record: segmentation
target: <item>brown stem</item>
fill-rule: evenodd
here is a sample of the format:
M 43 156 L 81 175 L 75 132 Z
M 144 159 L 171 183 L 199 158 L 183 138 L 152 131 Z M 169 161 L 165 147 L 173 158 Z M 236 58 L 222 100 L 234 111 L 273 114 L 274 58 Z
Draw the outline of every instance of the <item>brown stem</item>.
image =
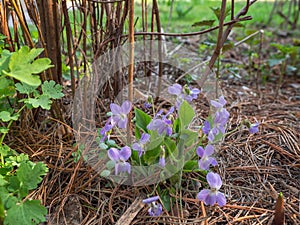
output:
M 160 35 L 156 38 L 158 38 L 158 50 L 159 68 L 159 74 L 158 87 L 156 97 L 157 100 L 160 94 L 162 81 L 163 64 L 162 63 L 162 42 L 161 44 L 162 36 Z M 156 21 L 157 29 L 158 32 L 161 33 L 161 25 L 160 20 L 158 7 L 157 0 L 153 0 L 153 8 Z
M 128 98 L 130 102 L 133 102 L 133 87 L 134 67 L 134 0 L 129 0 L 129 34 L 128 36 L 130 45 L 129 50 L 129 59 L 130 61 L 128 69 L 128 82 L 129 86 L 128 94 Z M 131 126 L 132 112 L 130 112 L 128 120 L 127 131 L 128 131 L 127 136 L 127 140 L 130 144 L 131 142 Z
M 72 40 L 72 33 L 69 16 L 68 13 L 66 1 L 62 1 L 62 8 L 64 16 L 64 21 L 66 29 L 66 34 L 67 40 L 66 38 L 67 44 L 68 53 L 70 69 L 71 82 L 72 96 L 74 97 L 75 94 L 76 84 L 74 72 L 74 63 L 73 59 Z
M 203 85 L 215 62 L 218 57 L 218 55 L 214 53 L 210 60 L 208 67 L 203 76 L 198 83 L 200 87 Z M 251 0 L 253 1 L 247 0 L 246 6 L 241 9 L 237 14 L 234 19 L 234 21 L 237 21 L 242 18 L 240 18 L 241 16 L 246 15 L 250 6 L 256 2 L 258 0 Z M 221 40 L 221 42 L 218 38 L 219 46 L 220 47 L 222 48 L 233 27 L 235 23 L 236 22 L 229 21 L 231 22 L 223 33 Z M 218 51 L 216 51 L 214 52 L 218 53 Z M 244 18 L 248 18 L 246 17 L 248 16 L 244 17 Z M 226 23 L 222 25 L 226 25 Z M 217 50 L 217 46 L 216 49 Z M 223 5 L 223 2 L 222 3 Z

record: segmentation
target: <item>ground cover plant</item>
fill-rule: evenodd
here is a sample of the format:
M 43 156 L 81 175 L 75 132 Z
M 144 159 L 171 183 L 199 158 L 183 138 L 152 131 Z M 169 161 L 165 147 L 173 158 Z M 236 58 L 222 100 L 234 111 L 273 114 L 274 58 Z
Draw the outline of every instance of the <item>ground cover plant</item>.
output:
M 0 216 L 4 224 L 104 224 L 300 224 L 299 197 L 299 162 L 300 158 L 299 135 L 299 53 L 297 1 L 227 1 L 226 7 L 219 1 L 135 1 L 135 12 L 133 16 L 131 1 L 104 2 L 83 0 L 63 1 L 25 1 L 25 5 L 13 4 L 19 1 L 1 1 L 0 14 L 1 32 L 6 35 L 0 37 L 0 101 L 1 137 Z M 107 78 L 96 75 L 93 63 L 100 56 L 120 45 L 135 40 L 145 41 L 149 39 L 156 41 L 172 41 L 176 46 L 171 50 L 165 44 L 152 46 L 152 55 L 159 54 L 155 47 L 169 50 L 168 54 L 178 63 L 172 66 L 157 62 L 134 63 L 134 75 L 125 67 L 113 74 L 98 92 L 94 92 L 92 83 L 103 82 Z M 142 88 L 134 92 L 142 101 L 127 97 L 120 102 L 116 95 L 130 85 L 130 80 L 137 84 L 144 76 L 155 84 L 166 83 L 164 94 L 171 96 L 171 102 L 163 95 L 161 99 L 151 96 Z M 218 98 L 208 99 L 200 79 L 190 71 L 186 72 L 178 69 L 192 61 L 199 61 L 199 66 L 208 63 L 211 72 L 218 82 L 214 84 Z M 95 131 L 89 126 L 77 127 L 74 117 L 75 96 L 82 91 L 82 106 L 78 114 L 82 118 L 88 120 L 87 114 L 94 114 Z M 195 53 L 198 57 L 176 54 L 180 48 L 187 48 L 189 53 Z M 115 71 L 113 58 L 108 58 L 107 70 Z M 241 17 L 234 18 L 248 3 L 253 2 Z M 32 24 L 28 25 L 23 12 L 26 7 Z M 95 108 L 89 108 L 90 96 L 95 96 Z M 9 16 L 7 12 L 11 12 L 12 26 L 5 25 Z M 89 146 L 90 140 L 95 138 L 97 146 Z M 86 142 L 78 142 L 77 137 L 87 137 Z M 161 74 L 168 76 L 166 80 L 160 81 Z M 127 185 L 139 180 L 141 185 Z M 206 75 L 208 70 L 204 70 L 200 73 Z M 129 49 L 124 55 L 131 54 Z
M 19 120 L 22 112 L 26 109 L 31 109 L 40 107 L 49 110 L 53 99 L 58 99 L 62 97 L 62 87 L 53 81 L 45 81 L 42 85 L 40 79 L 37 75 L 52 66 L 48 58 L 35 59 L 44 49 L 31 49 L 27 46 L 23 46 L 17 51 L 12 53 L 7 50 L 2 49 L 0 60 L 0 88 L 1 86 L 0 99 L 1 103 L 0 114 L 1 125 L 0 130 L 0 160 L 1 158 L 0 166 L 1 170 L 0 179 L 0 213 L 1 217 L 0 219 L 2 224 L 38 224 L 45 221 L 47 212 L 46 207 L 42 206 L 39 200 L 28 199 L 29 192 L 37 188 L 38 184 L 42 181 L 42 177 L 47 174 L 48 169 L 44 163 L 40 162 L 32 162 L 27 154 L 17 152 L 4 142 L 5 137 L 9 132 L 13 122 Z M 14 96 L 18 93 L 25 96 L 17 100 Z M 37 90 L 38 86 L 42 89 L 42 94 Z M 12 78 L 16 79 L 19 82 L 15 84 Z

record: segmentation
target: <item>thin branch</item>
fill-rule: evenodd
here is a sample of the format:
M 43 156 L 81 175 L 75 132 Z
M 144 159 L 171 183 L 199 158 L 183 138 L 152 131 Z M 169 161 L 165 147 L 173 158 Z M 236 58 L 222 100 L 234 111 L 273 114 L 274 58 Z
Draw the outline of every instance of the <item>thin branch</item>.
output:
M 128 100 L 132 102 L 133 102 L 133 87 L 134 67 L 134 0 L 129 0 L 129 32 L 128 36 L 130 45 L 129 46 L 129 61 L 130 61 L 128 69 Z M 127 140 L 130 144 L 131 140 L 131 126 L 132 112 L 130 112 L 129 115 L 127 127 Z

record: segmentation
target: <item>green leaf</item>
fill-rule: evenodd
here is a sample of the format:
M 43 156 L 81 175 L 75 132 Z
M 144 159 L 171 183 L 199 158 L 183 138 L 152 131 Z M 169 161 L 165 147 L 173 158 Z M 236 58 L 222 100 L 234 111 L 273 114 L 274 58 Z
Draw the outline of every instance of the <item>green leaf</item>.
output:
M 4 221 L 4 225 L 32 225 L 41 223 L 46 221 L 45 217 L 47 213 L 47 209 L 45 207 L 41 205 L 39 200 L 27 200 L 27 201 L 16 204 L 9 209 L 7 211 L 7 215 Z
M 192 108 L 188 102 L 184 101 L 180 106 L 179 111 L 179 117 L 180 121 L 181 129 L 182 130 L 188 127 L 188 126 L 191 122 L 195 115 L 193 108 Z
M 9 184 L 7 188 L 8 191 L 14 193 L 18 192 L 20 188 L 21 183 L 20 183 L 19 179 L 15 176 L 11 176 L 13 177 L 9 177 Z M 25 195 L 22 196 L 26 196 L 28 194 L 28 190 L 27 189 Z
M 164 142 L 168 153 L 171 154 L 175 151 L 177 147 L 175 141 L 171 140 L 173 139 L 167 138 Z
M 4 206 L 2 202 L 2 200 L 0 197 L 0 224 L 4 224 L 3 223 L 5 216 L 5 211 Z
M 6 160 L 6 164 L 9 165 L 15 166 L 19 167 L 22 162 L 26 162 L 29 161 L 29 158 L 27 154 L 22 153 L 19 155 L 9 156 Z
M 106 167 L 111 170 L 115 167 L 115 162 L 111 160 L 110 160 L 106 163 Z
M 144 161 L 149 165 L 151 165 L 156 162 L 157 162 L 157 160 L 160 155 L 161 149 L 160 145 L 155 148 L 150 150 L 147 150 L 143 156 Z
M 4 157 L 8 155 L 10 151 L 10 149 L 7 145 L 3 145 L 1 146 L 0 144 L 0 154 Z
M 22 162 L 16 172 L 17 177 L 19 180 L 22 186 L 26 187 L 29 191 L 30 190 L 37 188 L 37 186 L 42 180 L 42 176 L 46 174 L 48 171 L 48 167 L 47 169 L 46 165 L 40 162 L 37 163 L 32 165 L 31 166 L 29 162 Z
M 151 117 L 147 114 L 141 110 L 137 108 L 134 109 L 135 113 L 136 121 L 136 126 L 138 126 L 138 127 L 146 132 L 147 130 L 147 126 L 150 122 L 151 121 Z
M 195 171 L 199 169 L 198 166 L 198 161 L 196 160 L 190 160 L 186 162 L 183 169 L 184 172 L 191 172 Z
M 29 84 L 23 83 L 17 83 L 16 85 L 15 83 L 16 90 L 18 90 L 21 94 L 25 94 L 30 95 L 32 93 L 36 93 L 37 86 L 27 85 Z
M 5 134 L 7 134 L 9 130 L 8 128 L 4 127 L 0 127 L 0 133 Z
M 211 27 L 215 21 L 216 20 L 201 20 L 203 21 L 195 22 L 192 26 L 192 27 L 201 26 L 207 26 Z
M 108 177 L 110 175 L 110 171 L 108 170 L 103 170 L 100 174 L 100 176 L 104 177 Z
M 0 118 L 3 122 L 7 122 L 13 120 L 17 120 L 19 116 L 16 114 L 11 116 L 10 112 L 6 111 L 1 111 L 0 114 Z
M 210 8 L 214 13 L 218 20 L 220 20 L 221 8 L 219 7 L 210 7 Z M 231 10 L 231 8 L 227 7 L 225 11 L 225 17 L 223 18 L 226 18 L 229 14 Z
M 161 199 L 163 204 L 163 208 L 167 210 L 169 212 L 171 209 L 171 202 L 169 192 L 169 191 L 165 189 L 158 195 L 160 195 L 160 199 Z
M 283 63 L 285 59 L 283 58 L 281 59 L 268 59 L 267 61 L 270 67 L 272 67 Z
M 7 50 L 3 50 L 1 54 L 0 63 L 0 76 L 3 70 L 8 70 L 9 61 L 12 54 L 12 53 Z
M 42 89 L 43 95 L 46 95 L 53 99 L 59 99 L 65 95 L 62 92 L 62 86 L 58 84 L 57 84 L 52 80 L 50 81 L 45 81 L 42 85 Z
M 2 71 L 5 75 L 10 76 L 20 81 L 29 85 L 35 86 L 39 86 L 41 83 L 40 77 L 39 76 L 35 76 L 32 74 L 38 74 L 51 67 L 53 67 L 53 66 L 49 64 L 51 63 L 50 59 L 46 58 L 42 58 L 34 60 L 43 50 L 44 49 L 35 49 L 35 48 L 30 50 L 28 46 L 24 46 L 18 51 L 13 53 L 10 58 L 8 70 Z
M 35 108 L 41 107 L 42 108 L 48 110 L 50 110 L 52 101 L 51 101 L 47 95 L 42 95 L 37 98 L 29 98 L 24 101 L 26 103 L 30 104 Z
M 8 181 L 4 179 L 6 178 L 4 176 L 0 174 L 0 186 L 4 186 L 8 184 Z M 1 198 L 0 197 L 0 199 L 1 199 Z
M 0 76 L 0 98 L 9 96 L 13 96 L 15 93 L 14 82 L 10 79 L 5 78 L 7 77 L 1 76 Z
M 6 187 L 1 187 L 0 185 L 0 198 L 2 199 L 2 203 L 3 203 L 5 209 L 8 209 L 15 205 L 18 201 L 18 199 L 10 193 L 7 191 Z
M 16 59 L 22 59 L 22 63 L 26 64 L 31 62 L 43 52 L 43 49 L 41 48 L 34 48 L 30 50 L 31 49 L 27 46 L 22 46 L 18 51 L 14 52 L 12 57 L 13 57 L 14 60 L 11 61 L 10 64 L 12 67 L 16 67 L 18 66 L 20 62 L 16 61 Z
M 157 146 L 160 146 L 164 139 L 164 135 L 157 135 L 159 134 L 155 131 L 151 131 L 150 134 L 150 140 L 148 146 L 147 144 L 147 149 L 150 150 L 151 150 L 155 148 L 157 148 Z
M 180 134 L 180 138 L 184 140 L 184 145 L 186 146 L 190 146 L 195 143 L 198 139 L 198 133 L 190 130 L 184 129 L 186 130 L 182 130 Z

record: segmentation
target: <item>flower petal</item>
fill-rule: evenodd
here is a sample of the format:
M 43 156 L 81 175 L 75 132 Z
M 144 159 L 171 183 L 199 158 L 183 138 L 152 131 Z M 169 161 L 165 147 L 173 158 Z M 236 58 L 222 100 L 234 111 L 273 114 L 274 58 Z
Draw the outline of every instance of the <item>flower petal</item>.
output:
M 211 156 L 214 152 L 214 146 L 209 144 L 205 147 L 205 150 L 204 155 L 207 156 Z
M 216 108 L 220 108 L 224 106 L 217 101 L 213 100 L 211 100 L 211 105 Z
M 253 134 L 258 132 L 260 130 L 258 128 L 260 123 L 254 123 L 256 124 L 251 124 L 249 130 L 250 133 Z
M 192 95 L 196 95 L 200 94 L 201 91 L 197 88 L 193 88 L 191 91 L 191 92 Z
M 218 190 L 221 188 L 222 184 L 221 178 L 220 178 L 219 174 L 211 172 L 209 172 L 206 177 L 208 183 L 211 188 L 214 188 Z
M 125 172 L 127 172 L 129 175 L 131 171 L 131 165 L 127 162 L 121 162 L 117 164 L 118 166 L 118 173 Z
M 208 160 L 211 158 L 202 158 L 202 159 L 198 161 L 198 163 L 199 169 L 206 170 L 208 170 L 211 163 L 211 160 Z
M 206 205 L 210 205 L 212 206 L 216 203 L 217 197 L 215 192 L 210 192 L 210 194 L 208 194 L 204 202 Z
M 166 134 L 167 136 L 171 136 L 172 134 L 172 128 L 168 126 L 166 128 Z
M 165 157 L 160 157 L 159 162 L 159 164 L 161 167 L 165 167 Z
M 131 155 L 132 152 L 131 151 L 130 147 L 126 146 L 124 147 L 122 147 L 119 154 L 120 155 L 120 159 L 124 161 L 127 161 Z
M 158 200 L 159 198 L 159 196 L 152 196 L 154 197 L 150 197 L 148 198 L 143 200 L 142 202 L 146 204 L 149 204 L 153 202 Z
M 203 125 L 202 131 L 203 131 L 205 135 L 206 133 L 206 136 L 209 132 L 211 128 L 210 125 L 209 121 L 206 120 Z
M 122 113 L 127 114 L 131 111 L 132 105 L 133 104 L 129 101 L 125 101 L 125 103 L 124 101 L 121 107 L 122 109 Z
M 168 87 L 168 92 L 171 94 L 175 95 L 179 95 L 182 91 L 182 86 L 179 84 L 173 84 L 173 85 Z
M 113 161 L 119 161 L 120 159 L 120 151 L 119 153 L 118 149 L 114 148 L 110 148 L 108 151 L 108 157 Z
M 216 158 L 212 158 L 211 165 L 213 166 L 217 166 L 218 164 L 216 160 L 214 159 Z
M 111 103 L 110 106 L 111 112 L 115 115 L 117 115 L 121 113 L 121 107 L 118 105 L 114 103 Z
M 141 151 L 142 149 L 141 145 L 139 143 L 135 143 L 132 145 L 132 149 L 137 151 Z
M 154 214 L 154 216 L 157 216 L 161 215 L 162 211 L 162 205 L 158 203 L 154 208 L 153 212 Z
M 140 143 L 142 144 L 146 144 L 146 142 L 148 142 L 150 138 L 150 135 L 146 133 L 143 133 L 140 139 Z
M 219 100 L 220 104 L 222 104 L 223 107 L 226 103 L 226 100 L 225 100 L 224 96 L 220 96 Z
M 209 194 L 210 192 L 210 190 L 206 189 L 201 190 L 197 195 L 197 198 L 201 201 L 205 201 L 205 200 Z
M 115 168 L 115 175 L 118 175 L 120 172 L 120 164 L 118 163 L 116 163 Z
M 222 206 L 226 205 L 226 199 L 224 194 L 220 192 L 217 192 L 216 197 L 218 198 L 216 200 L 219 206 Z
M 203 157 L 204 153 L 204 151 L 203 147 L 199 146 L 196 151 L 196 152 L 199 157 Z
M 127 126 L 128 120 L 126 116 L 125 118 L 121 119 L 119 119 L 118 123 L 118 127 L 122 129 L 125 129 Z

